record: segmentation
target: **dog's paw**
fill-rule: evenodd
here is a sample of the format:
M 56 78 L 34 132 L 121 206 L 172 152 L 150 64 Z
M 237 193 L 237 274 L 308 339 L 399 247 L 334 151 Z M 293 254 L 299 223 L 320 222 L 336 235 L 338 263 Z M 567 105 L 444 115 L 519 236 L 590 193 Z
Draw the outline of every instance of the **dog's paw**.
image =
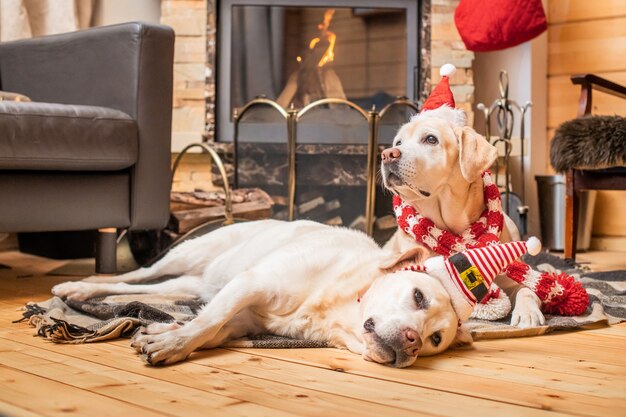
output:
M 136 333 L 131 346 L 140 354 L 142 359 L 148 364 L 153 366 L 168 365 L 176 363 L 184 360 L 195 350 L 191 344 L 191 338 L 183 334 L 179 329 L 167 331 L 156 334 L 148 334 L 145 328 Z
M 77 301 L 83 301 L 90 298 L 94 297 L 98 295 L 98 291 L 94 288 L 93 284 L 82 282 L 66 282 L 57 285 L 52 288 L 52 294 L 59 297 Z
M 541 301 L 534 292 L 527 288 L 523 288 L 517 293 L 515 307 L 512 312 L 511 325 L 521 328 L 530 328 L 545 325 L 545 318 L 540 309 Z

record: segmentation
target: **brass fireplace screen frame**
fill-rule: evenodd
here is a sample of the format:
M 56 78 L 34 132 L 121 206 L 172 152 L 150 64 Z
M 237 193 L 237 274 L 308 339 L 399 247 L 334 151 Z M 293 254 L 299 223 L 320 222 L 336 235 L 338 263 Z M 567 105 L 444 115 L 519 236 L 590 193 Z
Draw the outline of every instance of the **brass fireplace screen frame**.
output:
M 376 162 L 378 155 L 378 134 L 380 121 L 392 107 L 403 106 L 413 109 L 416 113 L 419 112 L 419 105 L 405 97 L 400 97 L 387 105 L 379 112 L 374 105 L 369 112 L 349 100 L 334 98 L 328 98 L 317 100 L 298 110 L 293 108 L 286 109 L 279 105 L 276 101 L 262 97 L 258 97 L 250 101 L 242 107 L 233 109 L 234 134 L 233 139 L 234 173 L 234 187 L 238 188 L 239 184 L 238 175 L 238 166 L 239 124 L 243 116 L 252 108 L 263 106 L 268 106 L 276 110 L 285 120 L 287 127 L 288 183 L 288 215 L 289 221 L 293 221 L 295 212 L 296 179 L 296 168 L 297 124 L 303 116 L 311 110 L 321 106 L 338 104 L 347 106 L 361 115 L 368 122 L 367 170 L 365 216 L 366 232 L 369 236 L 373 236 L 374 222 L 374 213 L 376 197 Z

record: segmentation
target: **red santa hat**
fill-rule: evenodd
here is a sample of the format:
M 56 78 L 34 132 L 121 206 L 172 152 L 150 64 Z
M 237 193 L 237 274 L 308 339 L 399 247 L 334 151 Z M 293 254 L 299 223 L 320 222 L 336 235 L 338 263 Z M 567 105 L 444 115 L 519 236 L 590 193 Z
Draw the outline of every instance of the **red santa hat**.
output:
M 453 95 L 450 88 L 449 79 L 456 71 L 455 65 L 450 64 L 445 64 L 440 69 L 441 80 L 433 90 L 422 106 L 422 111 L 429 110 L 433 110 L 445 105 L 449 106 L 451 108 L 455 108 L 455 103 Z
M 450 296 L 452 305 L 461 321 L 467 320 L 470 316 L 475 305 L 489 295 L 494 278 L 501 273 L 512 263 L 526 252 L 535 255 L 541 251 L 541 243 L 537 238 L 531 237 L 525 242 L 513 242 L 470 249 L 453 255 L 448 258 L 439 256 L 427 259 L 423 265 L 416 265 L 406 268 L 407 270 L 423 271 L 439 280 Z
M 453 64 L 445 64 L 440 69 L 441 80 L 433 90 L 427 99 L 422 105 L 421 112 L 413 117 L 412 120 L 428 117 L 437 117 L 446 119 L 455 126 L 465 126 L 465 113 L 461 110 L 455 108 L 455 101 L 450 86 L 449 78 L 457 71 Z

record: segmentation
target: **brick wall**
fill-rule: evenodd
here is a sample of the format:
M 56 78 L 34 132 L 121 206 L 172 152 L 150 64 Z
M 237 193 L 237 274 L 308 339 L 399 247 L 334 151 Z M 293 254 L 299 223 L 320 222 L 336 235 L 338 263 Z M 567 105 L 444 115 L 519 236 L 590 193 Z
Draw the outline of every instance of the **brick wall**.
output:
M 455 98 L 457 108 L 461 108 L 465 110 L 468 116 L 468 124 L 473 127 L 473 119 L 472 104 L 474 100 L 474 85 L 472 67 L 474 53 L 466 50 L 454 23 L 454 11 L 460 0 L 431 0 L 431 85 L 435 86 L 440 80 L 439 69 L 444 63 L 451 63 L 457 67 L 457 71 L 450 81 L 451 89 Z
M 161 22 L 172 27 L 176 33 L 174 65 L 173 135 L 172 142 L 174 151 L 180 150 L 184 144 L 201 141 L 206 128 L 206 100 L 209 88 L 206 83 L 207 39 L 207 0 L 161 0 Z

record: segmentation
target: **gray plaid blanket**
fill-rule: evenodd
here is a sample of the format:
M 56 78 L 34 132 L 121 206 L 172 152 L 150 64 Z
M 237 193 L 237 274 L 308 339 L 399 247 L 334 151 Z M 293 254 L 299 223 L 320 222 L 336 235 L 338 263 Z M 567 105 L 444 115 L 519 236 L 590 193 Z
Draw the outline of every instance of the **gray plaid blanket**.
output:
M 115 295 L 78 302 L 55 297 L 40 303 L 27 303 L 20 321 L 27 320 L 36 330 L 38 335 L 57 343 L 85 343 L 102 341 L 122 337 L 130 337 L 139 327 L 155 322 L 188 321 L 194 318 L 202 305 L 201 299 L 177 296 L 140 294 L 136 295 Z M 484 339 L 541 335 L 555 330 L 578 329 L 626 321 L 626 271 L 617 271 L 592 273 L 581 269 L 547 253 L 542 253 L 534 257 L 526 255 L 523 260 L 534 268 L 543 271 L 563 271 L 580 280 L 590 295 L 590 303 L 585 314 L 575 317 L 546 315 L 547 322 L 545 326 L 526 329 L 520 329 L 510 325 L 510 316 L 498 321 L 471 320 L 468 325 L 475 340 Z M 227 347 L 290 348 L 328 347 L 323 341 L 297 340 L 271 335 L 261 335 L 228 342 Z

